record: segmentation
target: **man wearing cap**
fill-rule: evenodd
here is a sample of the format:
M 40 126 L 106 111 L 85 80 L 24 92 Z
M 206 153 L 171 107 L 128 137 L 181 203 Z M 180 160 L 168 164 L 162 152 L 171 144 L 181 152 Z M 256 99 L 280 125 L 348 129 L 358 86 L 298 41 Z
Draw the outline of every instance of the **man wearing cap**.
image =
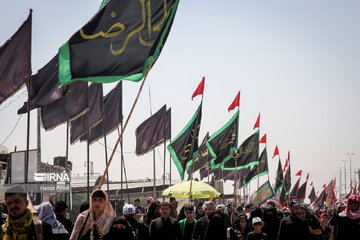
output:
M 181 240 L 182 236 L 180 226 L 178 222 L 175 218 L 170 217 L 170 204 L 167 202 L 162 202 L 160 205 L 160 215 L 162 216 L 157 218 L 151 222 L 149 230 L 150 238 L 152 240 Z
M 19 186 L 15 186 L 6 190 L 5 195 L 6 206 L 8 210 L 8 215 L 4 224 L 1 229 L 1 239 L 28 239 L 43 240 L 52 239 L 53 236 L 51 226 L 48 224 L 39 220 L 38 218 L 33 217 L 31 211 L 27 208 L 29 203 L 27 199 L 27 195 L 23 188 Z
M 136 240 L 149 240 L 149 234 L 148 229 L 144 224 L 137 221 L 134 217 L 135 214 L 137 214 L 135 206 L 134 206 L 131 204 L 125 204 L 123 208 L 123 216 L 124 218 L 128 223 Z
M 252 226 L 254 230 L 254 231 L 248 233 L 247 238 L 245 239 L 250 240 L 268 240 L 268 238 L 267 234 L 263 233 L 262 230 L 263 223 L 261 218 L 259 217 L 254 217 L 252 220 Z
M 308 240 L 309 238 L 309 229 L 308 225 L 304 219 L 300 217 L 300 209 L 301 211 L 300 203 L 295 200 L 291 200 L 290 204 L 290 216 L 286 217 L 285 218 L 281 220 L 280 225 L 278 237 L 278 240 Z
M 60 200 L 55 203 L 55 206 L 54 211 L 57 219 L 65 228 L 68 232 L 70 235 L 73 227 L 73 225 L 72 221 L 66 218 L 66 210 L 68 207 L 64 201 Z

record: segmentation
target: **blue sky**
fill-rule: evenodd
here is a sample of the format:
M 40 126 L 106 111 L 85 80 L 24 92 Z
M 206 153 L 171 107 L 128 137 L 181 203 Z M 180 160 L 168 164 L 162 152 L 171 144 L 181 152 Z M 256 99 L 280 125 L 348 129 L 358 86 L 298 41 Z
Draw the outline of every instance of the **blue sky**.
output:
M 161 55 L 152 69 L 124 138 L 125 158 L 129 180 L 152 176 L 152 153 L 139 157 L 135 156 L 135 128 L 150 115 L 149 87 L 153 113 L 166 103 L 172 110 L 172 136 L 176 136 L 190 119 L 200 102 L 199 97 L 191 101 L 191 95 L 201 80 L 202 76 L 206 76 L 202 124 L 200 134 L 201 140 L 208 130 L 211 134 L 218 130 L 233 114 L 226 111 L 239 89 L 241 93 L 239 144 L 253 133 L 252 127 L 261 112 L 261 135 L 267 132 L 270 180 L 274 181 L 278 159 L 270 159 L 277 144 L 284 164 L 288 149 L 291 153 L 292 174 L 302 169 L 305 176 L 310 171 L 310 180 L 315 182 L 317 189 L 337 175 L 344 159 L 348 159 L 347 152 L 354 152 L 352 167 L 359 168 L 360 149 L 359 142 L 360 130 L 359 97 L 360 83 L 360 26 L 360 1 L 313 0 L 299 1 L 180 1 L 173 26 Z M 32 0 L 17 0 L 4 2 L 0 11 L 0 44 L 6 41 L 17 29 L 26 18 L 30 6 L 33 10 L 32 69 L 34 73 L 54 56 L 61 44 L 90 19 L 97 10 L 101 1 L 96 0 L 58 1 Z M 65 155 L 65 124 L 49 132 L 42 131 L 42 160 L 51 163 L 54 156 Z M 13 102 L 0 112 L 1 142 L 8 135 L 18 119 L 16 112 L 26 99 L 25 88 L 1 105 L 0 109 Z M 18 150 L 26 148 L 26 117 L 23 116 L 14 132 L 4 145 L 12 152 L 16 145 Z M 74 163 L 74 172 L 85 172 L 83 164 L 86 159 L 86 144 L 78 143 L 70 147 L 70 158 Z M 132 102 L 135 98 L 139 84 L 124 82 L 124 116 L 128 115 Z M 104 153 L 100 144 L 96 143 L 90 147 L 91 159 L 95 164 L 96 172 L 102 173 L 104 168 Z M 36 111 L 32 111 L 31 149 L 36 147 Z M 118 159 L 111 164 L 110 179 L 119 179 L 119 154 L 114 155 Z M 157 149 L 157 177 L 161 178 L 163 148 Z M 117 131 L 108 138 L 110 148 L 116 143 Z M 179 175 L 172 165 L 173 178 L 179 179 Z M 105 92 L 109 91 L 115 84 L 107 84 Z M 268 178 L 262 177 L 261 183 Z

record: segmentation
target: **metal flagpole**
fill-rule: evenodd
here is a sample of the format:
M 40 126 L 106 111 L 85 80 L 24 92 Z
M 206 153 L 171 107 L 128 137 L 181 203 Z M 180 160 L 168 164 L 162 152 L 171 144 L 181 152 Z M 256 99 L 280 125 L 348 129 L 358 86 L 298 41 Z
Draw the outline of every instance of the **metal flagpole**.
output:
M 106 119 L 105 114 L 104 103 L 103 98 L 101 102 L 102 108 L 102 112 L 103 120 L 102 125 L 103 123 L 103 133 L 104 141 L 105 161 L 106 165 L 108 164 L 108 160 L 107 145 L 106 128 Z M 107 185 L 107 191 L 109 191 L 109 179 L 108 172 L 106 173 Z M 103 88 L 101 88 L 102 90 L 103 92 Z M 103 96 L 103 93 L 102 94 Z
M 24 176 L 24 182 L 27 183 L 28 183 L 28 174 L 29 158 L 29 154 L 30 128 L 30 114 L 31 88 L 31 82 L 32 78 L 30 75 L 28 78 L 28 92 L 27 111 L 27 135 L 26 152 L 25 157 Z
M 87 200 L 89 203 L 90 193 L 90 160 L 89 147 L 90 143 L 89 142 L 90 138 L 89 129 L 89 111 L 87 111 L 86 114 L 86 122 L 87 140 Z M 89 98 L 87 94 L 87 104 L 86 104 L 88 107 Z

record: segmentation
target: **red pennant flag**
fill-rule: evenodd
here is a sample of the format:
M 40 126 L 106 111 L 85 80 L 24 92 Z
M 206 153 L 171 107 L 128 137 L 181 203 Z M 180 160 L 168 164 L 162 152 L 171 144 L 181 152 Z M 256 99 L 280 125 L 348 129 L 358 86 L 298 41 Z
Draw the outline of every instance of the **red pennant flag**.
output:
M 311 187 L 313 184 L 313 180 L 310 185 Z
M 232 103 L 229 107 L 228 110 L 229 112 L 234 109 L 236 108 L 234 107 L 239 107 L 240 99 L 240 90 Z
M 285 173 L 285 170 L 288 164 L 288 160 L 287 158 L 284 166 L 284 170 L 283 170 Z
M 266 145 L 266 133 L 261 139 L 259 142 L 260 143 L 265 143 Z
M 192 96 L 192 101 L 194 97 L 201 94 L 202 95 L 203 95 L 204 87 L 205 75 L 202 79 L 201 83 L 200 83 L 195 91 Z
M 290 161 L 290 151 L 288 151 L 288 161 Z
M 277 144 L 276 147 L 274 151 L 274 154 L 272 158 L 273 158 L 277 155 L 279 155 L 279 152 Z
M 324 183 L 323 188 L 326 189 L 326 184 L 325 185 Z
M 306 181 L 308 181 L 309 177 L 309 172 L 307 175 Z
M 257 120 L 253 128 L 255 130 L 257 128 L 259 128 L 260 124 L 260 112 L 257 119 Z
M 294 176 L 301 176 L 302 172 L 302 170 L 301 170 Z

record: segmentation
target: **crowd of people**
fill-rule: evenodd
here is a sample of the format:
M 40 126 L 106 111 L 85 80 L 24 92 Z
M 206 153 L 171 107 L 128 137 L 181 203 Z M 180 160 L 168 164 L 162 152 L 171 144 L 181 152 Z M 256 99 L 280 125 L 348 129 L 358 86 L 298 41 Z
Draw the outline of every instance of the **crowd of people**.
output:
M 289 208 L 281 209 L 275 200 L 268 200 L 258 208 L 251 203 L 234 206 L 230 203 L 216 205 L 211 200 L 196 205 L 186 204 L 182 206 L 179 213 L 176 198 L 171 198 L 169 202 L 157 202 L 151 197 L 147 197 L 147 206 L 141 206 L 139 198 L 135 200 L 134 204 L 126 203 L 123 208 L 122 216 L 117 216 L 105 191 L 99 189 L 92 192 L 89 204 L 82 204 L 80 212 L 74 224 L 65 217 L 67 206 L 65 202 L 61 201 L 54 202 L 53 196 L 48 201 L 34 207 L 36 211 L 30 211 L 27 194 L 19 185 L 5 191 L 5 198 L 7 213 L 5 221 L 1 223 L 1 240 L 27 240 L 31 239 L 42 240 L 61 240 L 65 239 L 78 240 L 111 240 L 115 239 L 130 240 L 268 240 L 316 240 L 351 240 L 360 239 L 360 198 L 357 194 L 350 195 L 347 201 L 340 201 L 325 210 L 315 209 L 313 207 L 294 200 L 289 201 Z

